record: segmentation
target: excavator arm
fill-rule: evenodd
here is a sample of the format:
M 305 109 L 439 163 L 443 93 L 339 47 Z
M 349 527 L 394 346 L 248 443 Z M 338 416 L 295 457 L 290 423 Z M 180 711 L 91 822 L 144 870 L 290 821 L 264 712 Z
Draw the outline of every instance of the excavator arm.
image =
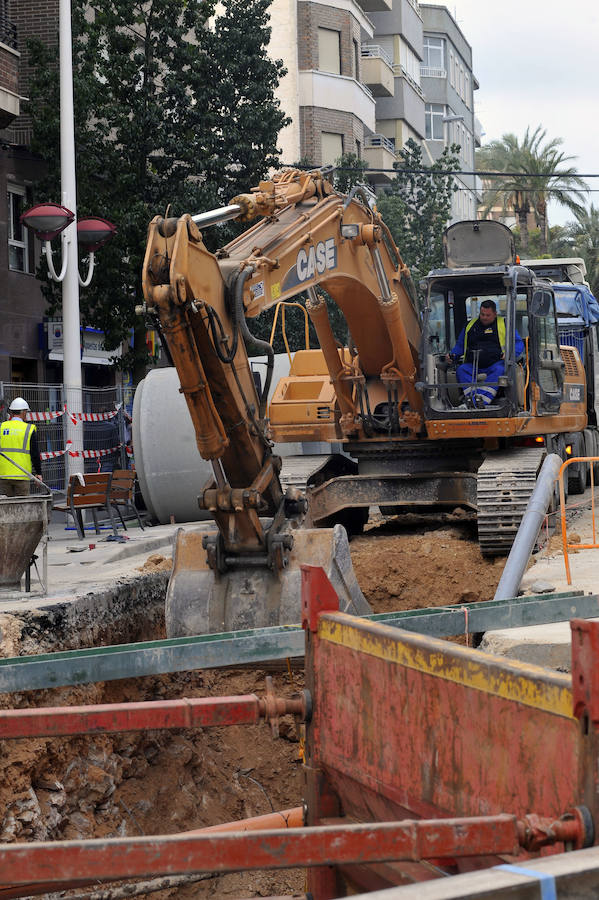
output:
M 213 516 L 219 532 L 203 540 L 211 570 L 221 574 L 235 567 L 264 565 L 273 573 L 285 569 L 293 543 L 287 520 L 300 517 L 305 507 L 297 492 L 284 494 L 278 475 L 280 467 L 267 436 L 266 401 L 269 380 L 258 396 L 248 356 L 248 346 L 257 343 L 272 356 L 271 346 L 254 340 L 248 325 L 252 318 L 279 301 L 307 291 L 307 308 L 314 325 L 338 402 L 338 428 L 342 435 L 359 437 L 365 432 L 358 397 L 368 381 L 376 380 L 394 401 L 398 426 L 417 432 L 422 427 L 421 399 L 414 386 L 421 326 L 415 304 L 406 286 L 410 277 L 368 191 L 358 187 L 350 197 L 337 193 L 318 171 L 284 170 L 249 193 L 234 198 L 230 206 L 194 217 L 187 214 L 177 219 L 154 218 L 150 226 L 142 276 L 146 311 L 155 318 L 176 367 L 194 426 L 198 449 L 202 457 L 212 462 L 214 476 L 198 500 Z M 206 249 L 197 223 L 211 224 L 233 217 L 242 221 L 261 220 L 215 254 Z M 344 313 L 354 346 L 351 362 L 340 351 L 330 325 L 326 304 L 315 288 L 322 286 Z

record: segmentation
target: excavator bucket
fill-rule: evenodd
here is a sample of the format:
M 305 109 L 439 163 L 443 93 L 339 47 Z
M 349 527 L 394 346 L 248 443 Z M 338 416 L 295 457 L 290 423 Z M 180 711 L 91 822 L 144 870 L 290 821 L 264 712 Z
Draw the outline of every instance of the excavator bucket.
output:
M 331 529 L 298 529 L 293 532 L 294 541 L 287 567 L 279 574 L 262 567 L 245 567 L 220 575 L 209 568 L 201 540 L 208 532 L 204 529 L 178 530 L 175 539 L 173 571 L 168 586 L 166 602 L 166 626 L 168 638 L 298 623 L 301 619 L 301 596 L 300 565 L 307 564 L 322 566 L 338 595 L 341 611 L 364 616 L 372 611 L 358 585 L 352 565 L 347 534 L 342 526 L 338 525 Z

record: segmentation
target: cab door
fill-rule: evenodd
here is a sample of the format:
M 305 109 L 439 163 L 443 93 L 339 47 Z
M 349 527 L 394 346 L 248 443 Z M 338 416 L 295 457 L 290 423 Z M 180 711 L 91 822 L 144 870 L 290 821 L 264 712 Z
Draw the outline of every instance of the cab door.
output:
M 533 378 L 539 388 L 539 400 L 537 408 L 538 415 L 552 415 L 559 411 L 563 396 L 564 371 L 565 366 L 560 354 L 554 296 L 553 291 L 546 287 L 533 289 L 530 310 L 530 322 L 532 344 L 531 365 Z

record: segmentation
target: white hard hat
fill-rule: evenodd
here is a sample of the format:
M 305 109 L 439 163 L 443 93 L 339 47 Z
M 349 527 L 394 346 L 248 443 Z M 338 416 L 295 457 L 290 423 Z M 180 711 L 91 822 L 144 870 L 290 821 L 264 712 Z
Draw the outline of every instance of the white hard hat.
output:
M 31 410 L 26 400 L 20 397 L 16 397 L 11 403 L 8 409 L 12 411 L 16 411 Z

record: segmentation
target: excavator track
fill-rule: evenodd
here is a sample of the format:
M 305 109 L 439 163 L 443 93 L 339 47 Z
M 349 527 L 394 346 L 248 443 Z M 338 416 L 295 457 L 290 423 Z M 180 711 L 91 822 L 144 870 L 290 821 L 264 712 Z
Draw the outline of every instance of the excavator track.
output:
M 490 454 L 479 468 L 477 478 L 478 535 L 481 552 L 485 556 L 501 556 L 509 553 L 536 482 L 546 450 L 542 448 L 525 448 Z

